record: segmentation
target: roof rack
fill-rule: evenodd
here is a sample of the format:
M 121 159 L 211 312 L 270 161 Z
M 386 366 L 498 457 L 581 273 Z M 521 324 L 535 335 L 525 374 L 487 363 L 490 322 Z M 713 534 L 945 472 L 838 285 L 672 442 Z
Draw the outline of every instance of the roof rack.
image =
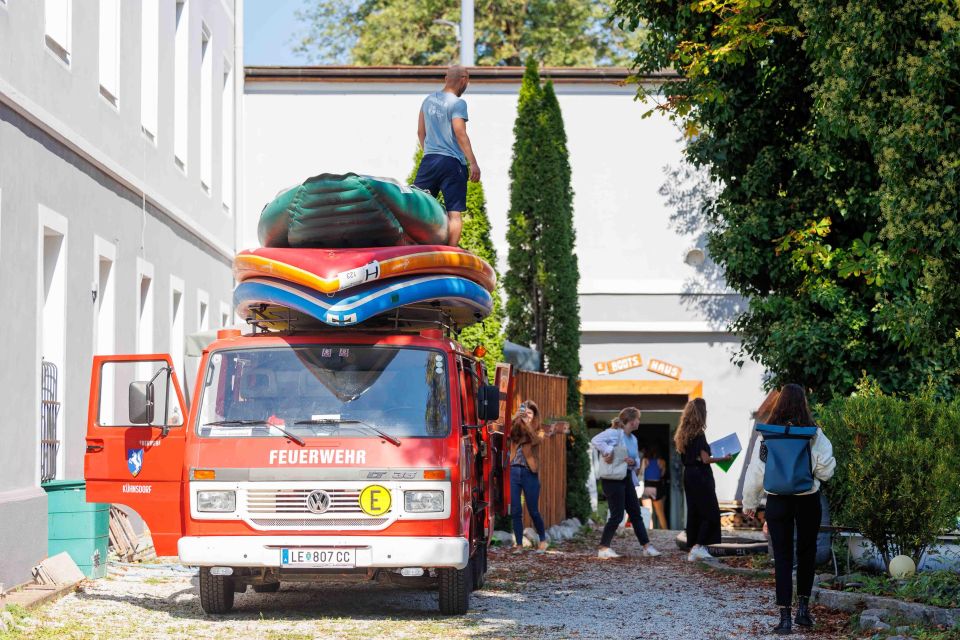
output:
M 455 338 L 463 326 L 458 325 L 447 309 L 437 304 L 425 305 L 408 305 L 374 317 L 355 325 L 339 327 L 329 325 L 311 316 L 286 307 L 262 304 L 255 307 L 251 307 L 245 320 L 253 329 L 255 333 L 271 333 L 287 335 L 305 332 L 344 332 L 348 331 L 371 332 L 379 331 L 402 332 L 406 331 L 415 332 L 425 329 L 441 329 L 446 337 Z

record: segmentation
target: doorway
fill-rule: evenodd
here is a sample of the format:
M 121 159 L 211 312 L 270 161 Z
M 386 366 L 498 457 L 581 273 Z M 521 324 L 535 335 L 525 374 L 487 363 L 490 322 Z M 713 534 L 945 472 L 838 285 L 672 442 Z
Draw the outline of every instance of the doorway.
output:
M 664 508 L 670 530 L 682 529 L 685 525 L 685 505 L 682 482 L 682 462 L 673 444 L 673 437 L 678 426 L 681 413 L 688 400 L 701 395 L 702 383 L 697 381 L 635 380 L 583 380 L 580 387 L 584 397 L 583 412 L 592 436 L 607 426 L 623 407 L 636 406 L 641 412 L 641 425 L 635 433 L 641 448 L 646 444 L 655 446 L 667 462 L 667 469 L 660 495 L 665 496 Z

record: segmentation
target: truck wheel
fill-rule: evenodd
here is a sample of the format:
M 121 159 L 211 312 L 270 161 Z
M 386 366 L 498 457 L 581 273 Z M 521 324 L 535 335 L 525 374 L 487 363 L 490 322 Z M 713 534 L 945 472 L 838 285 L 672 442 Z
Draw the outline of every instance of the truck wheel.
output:
M 465 568 L 460 570 L 448 568 L 438 569 L 439 587 L 439 610 L 444 615 L 462 615 L 468 612 L 469 606 L 470 593 L 472 585 L 472 568 L 474 563 L 470 561 Z
M 258 585 L 253 585 L 253 588 L 256 593 L 274 593 L 279 591 L 280 585 L 279 581 L 273 583 L 269 583 Z
M 485 583 L 485 578 L 487 559 L 486 546 L 480 546 L 471 559 L 472 585 L 473 590 L 478 590 L 482 589 Z
M 220 614 L 227 613 L 232 609 L 234 602 L 234 578 L 227 576 L 215 576 L 210 574 L 209 568 L 201 567 L 199 578 L 200 601 L 203 612 L 210 614 Z

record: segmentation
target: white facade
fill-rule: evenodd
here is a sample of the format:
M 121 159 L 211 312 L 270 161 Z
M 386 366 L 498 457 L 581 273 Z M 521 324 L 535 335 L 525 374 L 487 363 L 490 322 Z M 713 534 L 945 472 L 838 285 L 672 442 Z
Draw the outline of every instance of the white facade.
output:
M 664 116 L 641 117 L 651 105 L 634 100 L 636 85 L 622 85 L 624 71 L 558 70 L 552 72 L 566 127 L 573 181 L 582 328 L 582 360 L 586 414 L 608 421 L 612 408 L 633 404 L 645 410 L 642 435 L 665 442 L 687 398 L 701 391 L 709 406 L 709 441 L 737 431 L 745 448 L 752 428 L 751 414 L 762 399 L 762 370 L 751 362 L 738 369 L 729 358 L 740 342 L 725 329 L 741 299 L 727 290 L 711 262 L 691 267 L 704 241 L 689 214 L 690 189 L 705 186 L 682 176 L 682 132 Z M 256 226 L 260 208 L 282 190 L 321 172 L 352 172 L 406 179 L 416 147 L 417 112 L 424 96 L 440 88 L 443 69 L 405 69 L 357 70 L 330 68 L 275 69 L 248 67 L 244 98 L 242 190 L 246 206 L 239 221 L 240 246 L 257 247 Z M 467 128 L 479 163 L 501 271 L 505 270 L 509 176 L 520 69 L 476 69 L 466 95 L 470 118 Z M 728 473 L 715 471 L 720 501 L 736 499 L 743 462 L 741 458 Z M 640 353 L 644 367 L 599 376 L 594 364 Z M 645 370 L 652 357 L 681 367 L 681 382 Z
M 94 354 L 167 351 L 204 322 L 212 323 L 209 308 L 231 301 L 231 262 L 235 247 L 233 127 L 239 87 L 225 91 L 222 78 L 239 62 L 240 6 L 232 0 L 72 0 L 0 1 L 0 293 L 9 306 L 8 330 L 0 332 L 0 352 L 5 356 L 0 376 L 5 419 L 0 450 L 0 581 L 9 587 L 30 579 L 30 568 L 47 555 L 47 507 L 41 479 L 82 479 L 91 360 Z M 41 465 L 41 360 L 56 365 L 57 449 L 55 470 Z M 175 86 L 183 88 L 184 120 L 174 123 Z M 174 70 L 175 39 L 181 33 L 184 67 Z M 174 142 L 180 136 L 187 140 L 182 164 L 176 163 Z M 179 286 L 181 316 L 172 315 L 174 286 Z M 207 305 L 206 321 L 198 316 L 201 305 Z M 231 129 L 219 126 L 228 113 Z

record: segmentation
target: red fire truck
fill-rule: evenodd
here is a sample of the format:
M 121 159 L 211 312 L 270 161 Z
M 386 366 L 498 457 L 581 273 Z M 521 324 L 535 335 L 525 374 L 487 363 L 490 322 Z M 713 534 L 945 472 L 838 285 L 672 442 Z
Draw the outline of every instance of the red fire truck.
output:
M 258 592 L 276 592 L 282 582 L 353 578 L 436 585 L 442 614 L 462 614 L 468 610 L 470 592 L 483 584 L 493 517 L 506 511 L 505 452 L 498 417 L 505 413 L 511 391 L 509 366 L 497 367 L 497 385 L 488 385 L 480 350 L 468 352 L 445 331 L 436 328 L 415 331 L 334 329 L 304 332 L 222 331 L 203 353 L 189 407 L 168 354 L 94 357 L 86 439 L 85 471 L 88 501 L 125 504 L 145 519 L 158 555 L 178 555 L 183 564 L 199 567 L 200 603 L 207 613 L 227 613 L 248 585 Z

